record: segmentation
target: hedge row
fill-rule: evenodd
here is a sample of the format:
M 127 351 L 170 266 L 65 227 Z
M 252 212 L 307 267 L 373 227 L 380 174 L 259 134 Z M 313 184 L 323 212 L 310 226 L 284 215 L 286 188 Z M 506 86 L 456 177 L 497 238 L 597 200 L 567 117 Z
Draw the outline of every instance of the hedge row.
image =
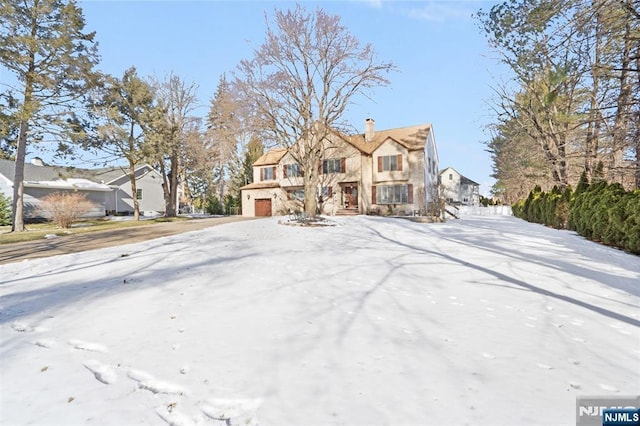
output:
M 526 199 L 518 202 L 512 207 L 514 215 L 528 221 L 542 224 L 559 229 L 566 229 L 573 230 L 588 239 L 621 248 L 635 254 L 640 254 L 640 190 L 627 191 L 618 183 L 609 184 L 603 180 L 589 185 L 583 177 L 574 192 L 569 186 L 563 191 L 555 187 L 549 192 L 544 192 L 538 187 L 534 188 Z

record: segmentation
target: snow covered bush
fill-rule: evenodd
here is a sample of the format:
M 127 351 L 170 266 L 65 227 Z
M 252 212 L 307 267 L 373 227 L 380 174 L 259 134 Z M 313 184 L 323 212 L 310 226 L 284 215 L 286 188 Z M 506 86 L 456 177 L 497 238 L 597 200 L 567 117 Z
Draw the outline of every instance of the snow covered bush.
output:
M 41 213 L 52 221 L 56 223 L 62 228 L 69 228 L 73 222 L 79 220 L 82 216 L 90 211 L 95 207 L 94 203 L 87 200 L 85 194 L 74 192 L 55 192 L 43 198 L 39 209 Z

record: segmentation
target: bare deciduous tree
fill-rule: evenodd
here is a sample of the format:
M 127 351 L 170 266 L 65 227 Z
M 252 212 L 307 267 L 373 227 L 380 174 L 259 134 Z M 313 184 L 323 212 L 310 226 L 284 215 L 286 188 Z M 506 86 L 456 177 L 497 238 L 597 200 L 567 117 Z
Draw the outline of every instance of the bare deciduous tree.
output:
M 150 134 L 151 143 L 147 145 L 147 156 L 153 163 L 163 177 L 163 187 L 165 202 L 165 215 L 171 217 L 176 215 L 178 211 L 178 189 L 180 181 L 184 174 L 185 156 L 189 154 L 186 149 L 188 136 L 192 137 L 194 129 L 199 126 L 198 119 L 191 115 L 197 106 L 197 98 L 196 93 L 198 86 L 193 82 L 188 84 L 178 76 L 171 74 L 164 81 L 156 83 L 156 98 L 159 108 L 166 113 L 152 124 L 154 130 Z
M 253 59 L 241 61 L 234 85 L 248 106 L 255 130 L 259 131 L 266 144 L 287 147 L 291 156 L 300 164 L 304 176 L 305 212 L 314 217 L 317 211 L 318 165 L 323 156 L 326 138 L 334 131 L 347 128 L 342 116 L 356 95 L 369 96 L 372 88 L 389 84 L 385 75 L 396 68 L 389 62 L 378 62 L 373 47 L 369 44 L 363 45 L 340 24 L 340 17 L 329 15 L 319 8 L 311 14 L 298 4 L 295 10 L 276 11 L 274 28 L 267 22 L 266 40 L 254 53 Z

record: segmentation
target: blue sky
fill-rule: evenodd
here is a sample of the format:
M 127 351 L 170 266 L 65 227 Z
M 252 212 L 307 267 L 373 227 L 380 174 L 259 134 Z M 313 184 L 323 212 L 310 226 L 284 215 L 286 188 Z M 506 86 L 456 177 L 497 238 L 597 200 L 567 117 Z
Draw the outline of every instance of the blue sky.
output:
M 497 62 L 477 24 L 471 15 L 481 8 L 488 10 L 497 1 L 354 1 L 301 1 L 309 11 L 321 6 L 326 12 L 341 16 L 343 25 L 363 43 L 372 43 L 381 60 L 394 62 L 400 71 L 390 75 L 391 85 L 374 90 L 373 101 L 361 99 L 349 109 L 346 118 L 362 133 L 366 117 L 373 117 L 379 130 L 427 123 L 433 123 L 439 153 L 441 170 L 450 165 L 467 177 L 481 184 L 481 193 L 488 194 L 492 182 L 490 157 L 483 144 L 490 136 L 483 129 L 491 120 L 491 114 L 486 102 L 492 95 L 491 87 L 499 76 Z M 130 66 L 135 65 L 140 75 L 162 77 L 172 71 L 188 82 L 193 81 L 199 85 L 200 114 L 204 115 L 222 73 L 232 73 L 241 59 L 252 57 L 253 51 L 264 41 L 266 13 L 272 17 L 274 9 L 295 8 L 295 1 L 124 1 L 84 0 L 79 2 L 84 11 L 87 30 L 96 31 L 102 60 L 99 69 L 119 77 Z

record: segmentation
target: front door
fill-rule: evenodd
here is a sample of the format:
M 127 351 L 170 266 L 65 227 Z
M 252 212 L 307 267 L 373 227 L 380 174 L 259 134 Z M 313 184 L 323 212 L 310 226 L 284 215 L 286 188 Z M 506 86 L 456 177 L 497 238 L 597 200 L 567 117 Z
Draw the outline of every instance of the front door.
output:
M 358 209 L 358 190 L 356 185 L 347 185 L 343 187 L 344 201 L 344 208 L 353 209 Z

